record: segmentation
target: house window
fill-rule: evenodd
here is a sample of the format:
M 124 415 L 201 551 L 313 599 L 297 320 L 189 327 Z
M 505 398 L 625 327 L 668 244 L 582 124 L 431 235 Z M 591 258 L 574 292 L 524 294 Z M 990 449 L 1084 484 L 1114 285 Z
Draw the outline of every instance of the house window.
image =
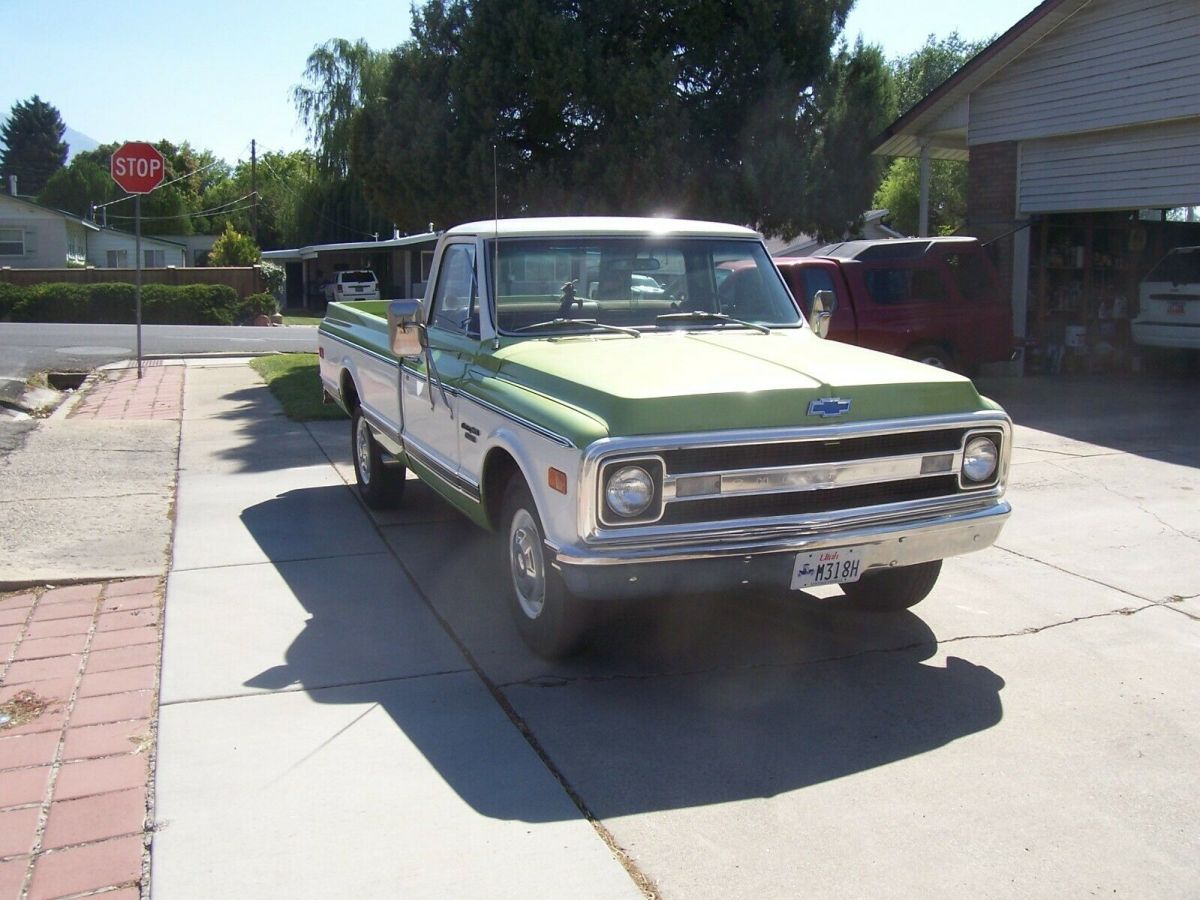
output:
M 124 268 L 128 267 L 128 250 L 122 249 L 118 250 L 110 250 L 106 251 L 106 266 L 110 268 Z
M 0 228 L 0 256 L 25 256 L 24 234 L 22 229 L 6 228 Z
M 423 282 L 428 282 L 431 273 L 434 251 L 422 251 L 420 257 L 420 280 Z
M 145 268 L 161 268 L 165 266 L 165 251 L 160 249 L 147 249 L 143 251 L 143 263 Z

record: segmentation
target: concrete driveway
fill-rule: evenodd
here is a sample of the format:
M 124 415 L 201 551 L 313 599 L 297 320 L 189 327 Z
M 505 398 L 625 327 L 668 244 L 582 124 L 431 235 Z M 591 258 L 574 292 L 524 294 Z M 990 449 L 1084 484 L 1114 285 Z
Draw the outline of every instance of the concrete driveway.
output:
M 295 425 L 280 419 L 248 369 L 190 372 L 185 404 L 175 553 L 167 600 L 153 875 L 155 896 L 320 896 L 863 897 L 1193 896 L 1200 879 L 1200 834 L 1194 815 L 1200 718 L 1200 434 L 1194 379 L 1029 379 L 984 385 L 1018 421 L 1010 496 L 1015 512 L 996 549 L 947 562 L 935 593 L 911 613 L 882 616 L 843 611 L 836 587 L 813 594 L 672 597 L 609 617 L 585 655 L 548 665 L 523 649 L 502 605 L 494 543 L 414 481 L 401 511 L 371 516 L 352 498 L 346 423 Z

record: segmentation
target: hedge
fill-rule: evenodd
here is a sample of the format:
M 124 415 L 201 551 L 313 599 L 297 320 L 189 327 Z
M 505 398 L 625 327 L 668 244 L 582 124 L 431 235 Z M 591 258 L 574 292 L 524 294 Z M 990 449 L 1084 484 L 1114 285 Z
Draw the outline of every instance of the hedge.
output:
M 54 283 L 23 287 L 0 283 L 0 319 L 7 315 L 18 322 L 95 323 L 132 324 L 136 318 L 134 285 L 124 283 L 75 284 Z M 198 285 L 176 286 L 149 284 L 142 287 L 142 321 L 147 324 L 228 325 L 250 322 L 258 315 L 276 313 L 275 300 L 268 294 L 255 294 L 239 299 L 234 289 L 226 285 Z

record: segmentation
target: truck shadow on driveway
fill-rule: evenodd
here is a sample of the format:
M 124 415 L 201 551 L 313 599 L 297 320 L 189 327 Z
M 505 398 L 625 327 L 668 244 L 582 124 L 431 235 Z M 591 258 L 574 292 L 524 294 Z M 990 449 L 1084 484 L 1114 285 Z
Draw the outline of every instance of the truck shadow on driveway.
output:
M 429 516 L 438 499 L 412 485 L 405 502 L 422 521 L 387 515 L 376 520 L 399 565 L 381 592 L 378 577 L 366 591 L 350 579 L 314 578 L 310 562 L 274 563 L 310 619 L 285 650 L 286 663 L 244 679 L 247 686 L 271 690 L 300 685 L 319 703 L 377 704 L 465 802 L 483 815 L 509 820 L 546 821 L 576 814 L 520 789 L 518 767 L 490 744 L 499 703 L 593 814 L 602 818 L 776 796 L 924 754 L 995 725 L 1002 719 L 1002 678 L 987 668 L 953 656 L 932 664 L 938 639 L 916 614 L 864 615 L 806 594 L 668 597 L 604 616 L 589 650 L 568 661 L 548 664 L 529 653 L 516 635 L 502 598 L 503 575 L 489 536 L 458 516 Z M 246 508 L 241 520 L 265 549 L 275 546 L 281 517 L 304 494 L 302 506 L 316 509 L 346 488 L 311 488 Z M 445 642 L 447 654 L 408 672 L 387 638 L 427 628 L 430 642 Z M 488 686 L 484 713 L 462 688 L 463 680 Z M 392 564 L 391 555 L 365 557 L 355 565 Z

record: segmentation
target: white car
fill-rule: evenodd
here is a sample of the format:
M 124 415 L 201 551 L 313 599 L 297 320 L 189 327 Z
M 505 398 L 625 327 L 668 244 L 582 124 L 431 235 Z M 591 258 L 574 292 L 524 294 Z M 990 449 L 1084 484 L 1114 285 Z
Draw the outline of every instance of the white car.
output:
M 325 299 L 330 302 L 338 302 L 352 300 L 380 300 L 381 296 L 378 279 L 372 270 L 347 270 L 337 272 L 325 286 Z
M 1200 350 L 1200 246 L 1176 248 L 1163 258 L 1143 280 L 1139 288 L 1139 314 L 1131 323 L 1133 341 L 1139 345 L 1146 346 Z

